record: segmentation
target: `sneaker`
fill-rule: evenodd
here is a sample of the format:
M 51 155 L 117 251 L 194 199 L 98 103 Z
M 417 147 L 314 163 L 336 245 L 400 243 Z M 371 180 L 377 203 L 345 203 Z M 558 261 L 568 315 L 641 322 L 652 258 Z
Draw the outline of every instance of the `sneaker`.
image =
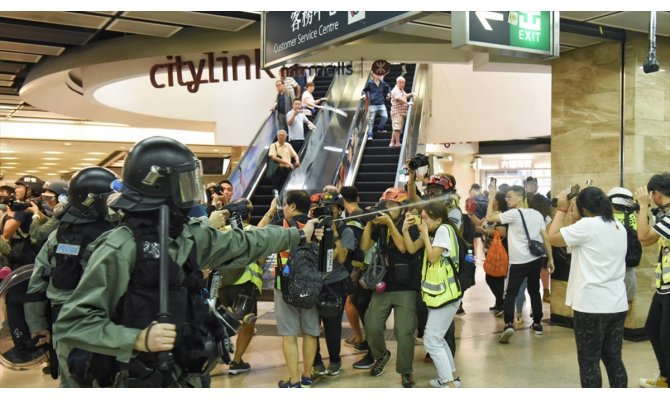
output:
M 543 334 L 543 327 L 541 323 L 533 323 L 531 326 L 531 330 L 538 336 Z
M 456 313 L 456 316 L 464 316 L 466 313 L 463 308 L 461 303 Z
M 430 386 L 440 388 L 449 388 L 449 382 L 442 382 L 441 380 L 437 379 L 431 379 L 430 382 Z M 459 381 L 456 384 L 456 380 L 451 381 L 454 383 L 454 387 L 461 387 L 461 381 Z
M 460 377 L 456 377 L 454 380 L 454 384 L 456 388 L 460 388 L 462 387 L 462 383 L 461 382 Z
M 659 375 L 652 378 L 639 378 L 639 386 L 645 388 L 668 388 L 667 378 Z
M 367 136 L 367 140 L 371 140 L 373 139 L 373 135 L 372 134 L 368 134 Z
M 427 363 L 433 363 L 433 361 L 429 353 L 426 353 L 425 357 L 424 358 L 424 362 Z
M 417 337 L 416 336 L 414 343 L 416 345 L 423 345 L 424 341 L 423 343 L 423 338 Z
M 325 376 L 327 373 L 325 366 L 322 364 L 318 365 L 314 365 L 312 369 L 312 377 L 318 377 Z
M 413 388 L 415 387 L 415 383 L 414 379 L 413 374 L 401 374 L 402 387 L 407 388 Z
M 358 361 L 353 364 L 353 368 L 358 369 L 368 369 L 372 367 L 375 363 L 375 361 L 373 357 L 372 356 L 371 352 L 368 352 L 362 359 Z
M 311 377 L 307 377 L 303 376 L 301 378 L 300 387 L 305 388 L 310 388 L 313 384 L 313 380 Z
M 336 376 L 342 373 L 343 370 L 340 362 L 336 363 L 330 363 L 326 371 L 326 375 L 329 376 Z
M 504 311 L 502 308 L 500 309 L 495 310 L 494 315 L 496 317 L 500 317 L 504 316 Z
M 368 352 L 370 349 L 368 344 L 367 341 L 364 340 L 364 341 L 356 343 L 355 342 L 353 346 L 354 348 L 357 352 Z
M 278 383 L 278 387 L 281 388 L 301 388 L 301 383 L 297 382 L 298 383 L 291 383 L 290 378 L 287 380 L 280 380 Z
M 375 377 L 383 374 L 385 365 L 387 364 L 390 359 L 391 355 L 390 351 L 387 350 L 384 354 L 380 359 L 376 360 L 370 371 L 370 375 Z
M 510 338 L 514 335 L 515 331 L 514 326 L 510 323 L 508 323 L 505 327 L 499 338 L 499 343 L 509 343 Z
M 250 371 L 250 364 L 245 362 L 242 360 L 239 362 L 231 361 L 229 365 L 228 375 L 236 375 L 242 373 L 244 373 Z

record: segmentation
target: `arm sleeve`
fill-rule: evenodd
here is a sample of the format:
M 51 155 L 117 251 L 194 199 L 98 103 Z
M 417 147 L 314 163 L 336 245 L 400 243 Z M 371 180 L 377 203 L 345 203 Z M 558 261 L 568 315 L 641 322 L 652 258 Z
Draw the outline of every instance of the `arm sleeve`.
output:
M 507 211 L 506 211 L 501 214 L 500 215 L 500 223 L 503 224 L 509 224 L 515 221 L 520 219 L 519 212 L 517 209 L 511 209 Z
M 275 143 L 272 143 L 270 146 L 269 152 L 269 156 L 277 156 L 277 149 Z
M 560 232 L 565 242 L 569 246 L 577 246 L 587 241 L 592 233 L 592 229 L 589 225 L 586 219 L 581 219 L 574 224 L 564 227 L 560 228 Z
M 659 221 L 654 225 L 652 227 L 653 230 L 657 232 L 660 236 L 666 239 L 670 239 L 670 215 L 667 215 Z
M 450 253 L 451 241 L 449 229 L 445 226 L 441 224 L 436 231 L 435 236 L 431 244 L 435 247 L 439 247 L 444 249 L 443 256 L 448 256 Z
M 44 270 L 52 265 L 49 263 L 48 250 L 57 243 L 55 230 L 49 237 L 48 241 L 39 252 L 35 260 L 33 272 L 30 279 L 27 292 L 28 294 L 37 293 L 44 293 L 47 291 L 48 283 L 43 277 Z M 24 303 L 24 311 L 27 324 L 31 333 L 33 333 L 44 330 L 48 328 L 47 317 L 47 300 L 42 301 L 28 302 Z

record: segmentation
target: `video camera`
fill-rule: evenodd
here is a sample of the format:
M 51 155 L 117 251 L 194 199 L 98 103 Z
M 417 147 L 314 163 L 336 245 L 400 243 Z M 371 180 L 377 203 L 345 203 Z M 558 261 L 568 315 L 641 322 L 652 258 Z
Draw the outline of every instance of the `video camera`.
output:
M 429 165 L 429 161 L 428 158 L 424 154 L 418 153 L 408 162 L 408 166 L 410 169 L 415 171 L 421 167 Z
M 16 200 L 14 196 L 0 196 L 0 204 L 8 206 L 10 210 L 16 212 L 25 210 L 31 207 L 31 200 L 22 201 Z M 37 199 L 33 199 L 32 201 L 36 202 L 40 207 L 40 205 Z
M 375 204 L 366 208 L 365 213 L 360 216 L 360 220 L 367 223 L 373 220 L 379 216 L 383 213 L 390 215 L 386 206 L 385 202 L 379 202 Z
M 329 217 L 332 216 L 331 210 L 330 207 L 326 206 L 317 206 L 311 210 L 313 218 Z

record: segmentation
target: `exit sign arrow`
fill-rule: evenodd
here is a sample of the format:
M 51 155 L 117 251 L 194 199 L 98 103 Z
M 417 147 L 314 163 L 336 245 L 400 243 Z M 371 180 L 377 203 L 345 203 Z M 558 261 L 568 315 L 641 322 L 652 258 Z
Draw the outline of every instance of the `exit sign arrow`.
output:
M 479 11 L 475 13 L 478 19 L 484 28 L 484 29 L 488 31 L 492 31 L 493 29 L 487 20 L 499 21 L 503 21 L 504 17 L 502 13 L 486 11 Z

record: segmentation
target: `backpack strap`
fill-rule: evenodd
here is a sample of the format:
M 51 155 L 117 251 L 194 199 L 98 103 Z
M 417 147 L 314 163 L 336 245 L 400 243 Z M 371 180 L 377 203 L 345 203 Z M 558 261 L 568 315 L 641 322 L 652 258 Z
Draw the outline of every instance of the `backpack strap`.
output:
M 528 242 L 529 244 L 531 240 L 529 234 L 525 220 L 524 216 L 521 210 L 519 209 L 517 209 L 521 217 L 522 222 L 524 229 Z

